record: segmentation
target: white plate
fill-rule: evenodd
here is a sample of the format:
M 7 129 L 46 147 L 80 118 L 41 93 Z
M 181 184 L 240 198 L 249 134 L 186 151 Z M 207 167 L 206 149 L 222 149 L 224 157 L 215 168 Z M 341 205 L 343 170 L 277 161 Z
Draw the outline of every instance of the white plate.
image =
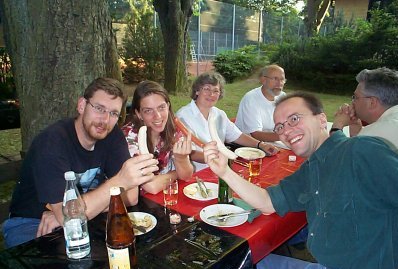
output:
M 214 220 L 207 219 L 208 217 L 216 215 L 232 213 L 236 213 L 244 211 L 245 210 L 237 206 L 228 204 L 213 204 L 215 205 L 211 205 L 204 208 L 200 211 L 200 218 L 206 223 L 213 226 L 220 227 L 234 227 L 240 225 L 244 223 L 248 220 L 248 215 L 231 217 L 226 219 L 226 221 Z
M 195 183 L 190 184 L 185 187 L 184 186 L 183 192 L 185 196 L 192 199 L 202 201 L 206 201 L 214 199 L 218 197 L 218 184 L 213 183 L 209 182 L 204 182 L 204 183 L 206 187 L 209 191 L 209 196 L 206 198 L 202 197 L 201 193 L 200 192 L 199 186 Z M 189 190 L 190 189 L 196 190 L 196 191 L 193 195 Z
M 259 149 L 254 148 L 250 147 L 240 147 L 242 148 L 237 148 L 235 151 L 236 154 L 240 157 L 247 160 L 251 160 L 260 158 L 264 158 L 266 154 L 265 153 L 265 152 Z
M 147 233 L 153 229 L 157 224 L 157 220 L 153 215 L 143 212 L 130 212 L 128 213 L 130 220 L 141 220 L 145 218 L 143 217 L 149 216 L 151 220 L 151 224 L 150 226 L 145 228 Z M 145 234 L 135 229 L 134 230 L 134 234 L 137 235 L 135 236 Z

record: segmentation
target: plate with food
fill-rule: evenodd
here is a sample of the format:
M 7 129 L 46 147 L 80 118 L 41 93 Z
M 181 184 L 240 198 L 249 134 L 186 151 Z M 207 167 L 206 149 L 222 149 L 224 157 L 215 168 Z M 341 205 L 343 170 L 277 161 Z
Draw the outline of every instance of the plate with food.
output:
M 250 160 L 262 158 L 266 156 L 265 152 L 259 149 L 254 148 L 250 147 L 242 147 L 235 150 L 236 155 L 246 160 Z
M 241 215 L 236 213 L 241 213 L 246 211 L 240 207 L 234 205 L 226 204 L 214 204 L 203 208 L 200 212 L 200 218 L 206 223 L 213 226 L 220 227 L 233 227 L 238 226 L 244 223 L 248 220 L 248 214 Z M 227 215 L 232 215 L 225 218 L 221 217 Z
M 209 182 L 203 182 L 206 188 L 207 192 L 207 198 L 206 196 L 200 189 L 198 183 L 193 183 L 186 186 L 183 190 L 184 195 L 191 199 L 202 201 L 208 201 L 214 199 L 218 197 L 218 184 Z
M 131 221 L 133 225 L 135 235 L 141 235 L 150 232 L 157 224 L 157 220 L 153 215 L 143 212 L 129 212 L 128 214 Z

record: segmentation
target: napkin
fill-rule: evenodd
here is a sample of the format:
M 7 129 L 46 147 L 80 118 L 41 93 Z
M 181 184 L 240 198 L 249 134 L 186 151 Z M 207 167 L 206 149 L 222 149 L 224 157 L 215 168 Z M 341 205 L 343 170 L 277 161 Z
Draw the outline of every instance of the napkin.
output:
M 245 210 L 250 210 L 254 208 L 241 199 L 237 198 L 233 198 L 233 203 L 237 206 L 243 208 Z M 255 210 L 255 211 L 248 215 L 248 222 L 250 223 L 257 217 L 261 215 L 261 211 L 259 210 Z

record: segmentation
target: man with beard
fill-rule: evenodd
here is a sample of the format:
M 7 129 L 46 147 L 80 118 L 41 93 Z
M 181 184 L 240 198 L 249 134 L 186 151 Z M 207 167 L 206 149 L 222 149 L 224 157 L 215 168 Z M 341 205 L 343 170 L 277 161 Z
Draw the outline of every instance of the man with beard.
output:
M 23 163 L 19 180 L 15 188 L 11 202 L 9 218 L 3 225 L 3 232 L 7 248 L 14 246 L 51 232 L 63 224 L 62 203 L 65 186 L 64 172 L 75 171 L 78 181 L 78 187 L 86 204 L 86 214 L 89 220 L 107 209 L 109 202 L 109 189 L 113 186 L 120 186 L 125 190 L 124 197 L 126 205 L 135 205 L 138 201 L 138 186 L 154 178 L 153 172 L 157 170 L 157 160 L 152 159 L 153 155 L 148 154 L 130 158 L 128 148 L 123 134 L 116 124 L 125 98 L 123 91 L 123 86 L 119 81 L 108 78 L 97 78 L 86 89 L 83 96 L 79 98 L 77 106 L 78 117 L 61 120 L 51 125 L 41 132 L 33 141 Z
M 272 131 L 274 126 L 273 115 L 275 108 L 275 102 L 279 97 L 284 96 L 283 87 L 286 82 L 284 69 L 277 65 L 273 64 L 262 69 L 260 73 L 259 79 L 262 86 L 249 91 L 245 94 L 240 103 L 235 124 L 243 133 L 250 134 L 255 138 L 261 141 L 266 141 L 270 142 L 279 140 L 279 136 Z
M 384 67 L 371 70 L 363 69 L 356 77 L 358 84 L 356 89 L 353 95 L 351 104 L 343 104 L 336 113 L 331 131 L 341 130 L 344 126 L 350 126 L 350 136 L 362 135 L 375 136 L 385 139 L 387 144 L 388 142 L 392 148 L 398 149 L 398 72 Z M 362 120 L 368 123 L 369 125 L 362 127 Z

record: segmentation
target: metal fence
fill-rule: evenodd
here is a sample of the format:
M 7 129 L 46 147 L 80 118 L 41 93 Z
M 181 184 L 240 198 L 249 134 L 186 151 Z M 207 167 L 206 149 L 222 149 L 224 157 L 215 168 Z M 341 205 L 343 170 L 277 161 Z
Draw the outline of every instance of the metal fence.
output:
M 256 11 L 230 4 L 219 2 L 212 0 L 206 0 L 201 7 L 200 15 L 192 17 L 189 29 L 189 33 L 191 44 L 191 53 L 196 60 L 200 61 L 213 59 L 216 54 L 222 51 L 229 50 L 234 50 L 247 45 L 263 43 L 280 43 L 287 40 L 300 39 L 304 34 L 304 25 L 302 19 L 297 17 L 279 16 L 263 12 Z

